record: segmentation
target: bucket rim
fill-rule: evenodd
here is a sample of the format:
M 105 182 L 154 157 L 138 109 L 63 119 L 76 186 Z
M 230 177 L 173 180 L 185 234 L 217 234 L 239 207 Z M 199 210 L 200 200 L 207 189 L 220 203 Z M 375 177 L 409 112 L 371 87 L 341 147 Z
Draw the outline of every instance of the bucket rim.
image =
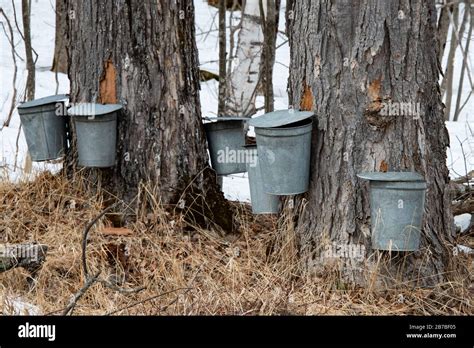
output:
M 101 116 L 113 113 L 122 109 L 124 105 L 118 104 L 108 104 L 86 103 L 78 103 L 68 109 L 68 116 L 79 117 Z
M 284 191 L 278 193 L 272 192 L 267 192 L 270 190 L 266 190 L 265 187 L 263 191 L 266 193 L 266 194 L 274 196 L 289 196 L 302 194 L 308 192 L 308 188 L 306 188 L 303 190 L 299 190 L 294 192 Z
M 228 117 L 222 116 L 224 117 L 203 117 L 203 120 L 208 122 L 204 122 L 205 124 L 222 122 L 231 121 L 244 121 L 246 122 L 250 120 L 252 118 L 246 117 Z
M 260 131 L 269 131 L 273 132 L 275 131 L 280 132 L 278 131 L 297 130 L 301 130 L 305 128 L 308 128 L 308 132 L 312 132 L 313 122 L 312 120 L 308 120 L 308 123 L 307 123 L 303 125 L 291 127 L 258 127 L 254 128 L 256 129 L 255 131 L 258 135 Z M 292 136 L 290 135 L 283 135 L 286 136 Z
M 33 162 L 41 162 L 54 161 L 63 159 L 65 156 L 64 152 L 57 157 L 47 157 L 41 156 L 33 158 L 32 159 Z
M 393 171 L 391 172 L 363 172 L 356 174 L 359 178 L 366 180 L 372 181 L 395 182 L 426 182 L 423 176 L 416 172 L 409 171 L 405 172 L 399 171 Z
M 69 94 L 61 94 L 57 95 L 53 95 L 36 99 L 22 103 L 16 108 L 20 110 L 25 109 L 42 106 L 45 105 L 57 103 L 63 101 L 65 101 L 69 99 Z
M 308 111 L 302 111 L 295 109 L 288 109 L 284 110 L 279 110 L 275 111 L 259 116 L 255 117 L 250 120 L 249 125 L 258 128 L 273 128 L 285 126 L 305 120 L 314 116 L 314 112 Z

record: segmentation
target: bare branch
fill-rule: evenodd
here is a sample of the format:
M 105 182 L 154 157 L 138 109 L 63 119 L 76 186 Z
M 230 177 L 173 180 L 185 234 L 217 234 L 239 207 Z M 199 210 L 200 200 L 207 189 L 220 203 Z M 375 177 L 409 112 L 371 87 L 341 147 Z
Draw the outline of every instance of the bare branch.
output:
M 83 287 L 73 296 L 68 305 L 63 311 L 62 315 L 64 316 L 71 315 L 78 301 L 97 280 L 100 273 L 101 272 L 97 272 L 94 276 L 86 280 L 86 281 Z
M 115 291 L 125 294 L 135 293 L 145 289 L 145 287 L 141 287 L 133 289 L 127 289 L 119 287 L 103 279 L 99 279 L 100 271 L 95 274 L 94 276 L 90 277 L 89 272 L 87 265 L 86 248 L 87 250 L 87 239 L 90 231 L 93 226 L 108 212 L 119 204 L 121 202 L 116 202 L 105 209 L 88 224 L 84 230 L 82 241 L 82 265 L 83 271 L 85 278 L 85 283 L 81 289 L 76 293 L 70 301 L 67 307 L 63 310 L 63 315 L 71 314 L 75 307 L 78 301 L 96 281 Z
M 16 84 L 18 68 L 16 58 L 17 53 L 16 52 L 14 42 L 14 36 L 12 26 L 8 18 L 2 8 L 0 8 L 0 12 L 5 19 L 8 27 L 10 36 L 9 39 L 2 22 L 2 26 L 9 41 L 11 46 L 12 57 L 14 65 L 14 72 L 12 82 L 13 93 L 12 100 L 10 108 L 9 113 L 0 130 L 4 127 L 8 127 L 11 121 L 16 105 L 17 91 Z
M 453 121 L 457 121 L 459 117 L 461 109 L 461 99 L 464 81 L 464 77 L 466 68 L 469 69 L 468 65 L 467 56 L 469 49 L 472 33 L 474 22 L 474 10 L 470 7 L 468 11 L 467 7 L 465 10 L 467 14 L 470 10 L 470 21 L 468 33 L 466 40 L 465 53 L 463 57 L 463 61 L 461 70 L 461 74 L 459 82 L 458 93 L 456 101 L 455 111 Z M 470 1 L 471 0 L 466 0 L 466 8 Z M 471 74 L 468 69 L 468 75 Z M 474 88 L 470 88 L 472 93 L 472 91 Z M 460 44 L 461 46 L 461 41 Z M 472 87 L 472 83 L 471 86 Z
M 13 8 L 15 25 L 23 41 L 25 41 L 25 37 L 22 31 L 19 26 L 17 19 L 15 3 L 14 0 L 12 0 L 12 6 Z M 34 62 L 36 65 L 37 60 L 39 56 L 37 52 L 35 51 L 33 47 L 32 46 L 32 50 L 35 55 L 35 59 Z

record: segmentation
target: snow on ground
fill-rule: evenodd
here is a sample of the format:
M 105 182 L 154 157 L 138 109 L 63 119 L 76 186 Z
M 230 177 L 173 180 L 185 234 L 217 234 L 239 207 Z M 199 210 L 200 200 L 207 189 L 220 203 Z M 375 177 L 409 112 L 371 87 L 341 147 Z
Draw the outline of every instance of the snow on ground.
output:
M 467 213 L 456 216 L 454 219 L 455 224 L 460 228 L 461 232 L 461 233 L 465 231 L 469 228 L 471 222 L 472 216 L 471 214 Z
M 32 44 L 38 55 L 36 78 L 36 97 L 43 97 L 57 93 L 67 93 L 69 89 L 69 82 L 66 75 L 58 73 L 59 85 L 55 83 L 55 74 L 49 71 L 53 61 L 55 25 L 54 0 L 33 0 L 32 5 Z M 451 145 L 447 153 L 447 163 L 452 177 L 463 175 L 474 168 L 474 95 L 466 105 L 460 117 L 460 122 L 447 122 L 447 127 L 450 135 Z M 201 68 L 214 72 L 218 72 L 218 48 L 217 9 L 211 7 L 203 0 L 194 0 L 196 12 L 196 36 Z M 24 176 L 21 169 L 25 160 L 27 148 L 23 133 L 19 131 L 20 122 L 16 109 L 10 126 L 0 129 L 0 177 L 6 176 L 13 181 Z M 1 27 L 0 30 L 0 128 L 7 116 L 11 105 L 13 68 L 10 45 Z M 279 33 L 277 45 L 281 44 L 276 53 L 276 61 L 274 73 L 275 109 L 288 109 L 287 81 L 290 56 L 288 43 L 283 35 Z M 224 192 L 228 198 L 246 201 L 250 199 L 247 174 L 236 174 L 224 178 Z M 201 89 L 201 103 L 203 116 L 215 116 L 217 112 L 217 81 L 213 80 L 202 84 Z M 0 0 L 0 5 L 12 21 L 17 53 L 24 58 L 24 46 L 13 20 L 12 0 Z M 26 79 L 26 69 L 25 62 L 18 59 L 18 76 L 16 84 L 19 96 L 17 102 L 22 101 Z M 463 53 L 458 49 L 454 74 L 454 95 L 457 92 Z M 34 172 L 45 170 L 57 170 L 60 166 L 42 163 L 34 163 Z M 280 21 L 280 30 L 285 31 L 284 14 L 286 1 L 282 1 Z M 18 24 L 21 29 L 21 0 L 15 0 Z M 470 91 L 469 79 L 465 78 L 463 88 L 463 101 Z M 474 50 L 470 51 L 469 58 L 470 67 L 474 68 L 473 62 Z M 240 12 L 235 11 L 233 20 L 235 24 L 240 20 Z M 263 97 L 259 96 L 257 100 L 257 107 L 263 106 Z M 237 33 L 235 33 L 235 44 L 237 44 Z M 228 23 L 231 13 L 227 13 Z M 18 134 L 18 152 L 16 146 Z M 14 165 L 16 160 L 17 166 L 16 171 Z
M 7 118 L 12 101 L 13 93 L 12 84 L 14 69 L 11 53 L 11 48 L 4 31 L 0 27 L 0 167 L 0 178 L 5 177 L 15 180 L 26 176 L 22 171 L 27 151 L 27 147 L 23 132 L 19 133 L 20 121 L 16 108 L 9 127 L 2 128 L 4 122 Z M 46 0 L 36 0 L 31 2 L 32 6 L 31 15 L 31 24 L 32 46 L 38 54 L 36 65 L 36 87 L 35 97 L 39 98 L 54 94 L 58 88 L 58 94 L 69 92 L 69 81 L 66 75 L 58 74 L 58 87 L 55 80 L 55 74 L 50 71 L 54 54 L 55 22 L 54 1 Z M 23 62 L 17 57 L 18 70 L 16 87 L 18 88 L 16 104 L 23 101 L 27 75 L 24 49 L 24 45 L 15 24 L 12 2 L 8 0 L 0 0 L 0 4 L 10 21 L 13 28 L 15 48 L 18 54 L 22 57 Z M 45 163 L 33 163 L 33 171 L 38 172 L 46 170 L 58 171 L 59 166 Z M 18 27 L 22 29 L 21 6 L 21 1 L 14 0 L 17 17 Z M 8 31 L 4 18 L 0 16 L 0 20 Z M 18 139 L 18 152 L 17 149 L 17 137 Z M 15 161 L 18 166 L 15 168 Z
M 38 306 L 32 304 L 26 301 L 20 297 L 12 295 L 13 296 L 5 296 L 3 300 L 3 313 L 6 315 L 41 315 L 41 311 Z

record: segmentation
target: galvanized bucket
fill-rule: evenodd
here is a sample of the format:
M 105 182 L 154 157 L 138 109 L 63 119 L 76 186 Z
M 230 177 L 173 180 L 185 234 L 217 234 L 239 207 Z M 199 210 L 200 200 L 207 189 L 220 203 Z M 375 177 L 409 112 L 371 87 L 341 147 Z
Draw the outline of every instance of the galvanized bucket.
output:
M 370 180 L 371 232 L 372 230 L 372 246 L 374 249 L 398 251 L 416 251 L 419 247 L 425 197 L 426 183 L 420 174 L 413 172 L 389 172 L 385 173 L 377 172 L 371 173 L 361 173 L 357 175 L 363 179 Z
M 118 113 L 122 109 L 122 105 L 116 104 L 100 104 L 85 103 L 74 106 L 68 110 L 68 114 L 73 117 L 77 139 L 78 165 L 86 167 L 97 167 L 102 168 L 115 166 L 116 152 L 117 122 Z
M 53 160 L 63 156 L 67 147 L 67 135 L 65 113 L 65 103 L 68 97 L 67 95 L 56 95 L 34 100 L 24 103 L 18 106 L 18 110 L 29 151 L 32 161 L 40 161 Z
M 264 192 L 275 195 L 293 195 L 303 193 L 307 191 L 309 187 L 311 142 L 312 122 L 310 118 L 314 113 L 289 110 L 284 110 L 271 113 L 255 118 L 250 121 L 250 125 L 255 127 L 256 138 L 258 149 L 258 154 L 264 187 Z
M 252 209 L 253 214 L 274 214 L 279 212 L 279 196 L 268 194 L 264 192 L 263 185 L 264 178 L 263 178 L 260 167 L 258 162 L 257 147 L 256 145 L 246 145 L 247 153 L 247 170 L 248 174 Z
M 242 148 L 245 144 L 245 138 L 244 123 L 248 120 L 247 118 L 227 117 L 207 118 L 213 122 L 204 123 L 211 161 L 211 165 L 218 175 L 225 175 L 246 172 L 246 160 L 245 162 L 246 151 Z

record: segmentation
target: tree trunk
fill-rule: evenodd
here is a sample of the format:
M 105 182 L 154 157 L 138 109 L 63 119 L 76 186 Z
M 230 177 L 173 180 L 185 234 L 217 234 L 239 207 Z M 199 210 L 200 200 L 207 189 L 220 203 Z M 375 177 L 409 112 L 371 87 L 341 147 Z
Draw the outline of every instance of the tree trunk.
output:
M 31 19 L 30 11 L 29 0 L 22 0 L 22 11 L 23 31 L 25 47 L 27 69 L 28 73 L 27 77 L 26 92 L 25 94 L 27 99 L 25 100 L 33 100 L 35 97 L 35 63 L 33 59 L 33 52 L 31 40 L 31 32 L 30 17 Z
M 448 59 L 446 69 L 445 77 L 442 82 L 441 91 L 446 91 L 445 112 L 445 120 L 449 121 L 450 119 L 452 101 L 453 93 L 453 87 L 454 65 L 456 53 L 458 46 L 459 42 L 458 38 L 462 37 L 464 30 L 467 12 L 464 13 L 460 28 L 458 28 L 459 10 L 459 4 L 456 4 L 453 13 L 453 20 L 451 24 L 452 28 L 452 33 L 451 37 L 450 50 L 448 54 Z
M 453 6 L 444 5 L 440 10 L 440 14 L 438 22 L 437 33 L 438 40 L 439 44 L 438 49 L 438 58 L 440 63 L 442 63 L 446 43 L 449 30 L 450 18 L 448 12 L 453 12 Z
M 466 39 L 466 43 L 464 49 L 463 61 L 461 70 L 457 96 L 456 99 L 455 111 L 454 114 L 453 121 L 458 121 L 461 109 L 462 111 L 461 99 L 463 92 L 464 78 L 468 62 L 470 42 L 471 42 L 472 32 L 474 24 L 474 11 L 471 7 L 471 0 L 465 0 L 465 14 L 470 13 L 470 22 L 468 31 Z M 462 42 L 459 42 L 459 44 L 462 48 Z M 462 38 L 462 36 L 459 37 Z
M 372 251 L 370 243 L 370 210 L 367 184 L 356 177 L 357 173 L 365 171 L 415 171 L 424 175 L 427 185 L 423 227 L 420 251 L 407 254 L 399 253 L 388 260 L 386 271 L 400 276 L 405 280 L 417 280 L 417 284 L 433 283 L 442 279 L 449 253 L 445 241 L 450 239 L 453 228 L 446 162 L 446 151 L 449 141 L 443 118 L 443 111 L 438 82 L 436 26 L 436 10 L 433 1 L 424 0 L 408 1 L 329 0 L 313 1 L 293 0 L 291 6 L 289 33 L 291 52 L 290 81 L 290 100 L 295 106 L 315 111 L 317 121 L 313 131 L 311 180 L 309 192 L 303 201 L 304 209 L 300 215 L 298 225 L 301 253 L 311 267 L 324 264 L 326 259 L 316 258 L 327 240 L 344 246 L 351 243 L 365 246 L 366 256 L 363 266 L 375 268 L 376 254 L 386 257 L 388 253 Z M 380 110 L 389 103 L 409 103 L 420 111 L 419 115 L 381 116 Z M 360 264 L 346 258 L 342 270 L 350 280 L 367 284 L 367 280 L 356 271 Z
M 228 102 L 226 106 L 226 114 L 233 116 L 252 116 L 255 112 L 255 101 L 260 74 L 260 65 L 262 53 L 264 37 L 260 13 L 259 0 L 246 0 L 244 6 L 241 23 L 241 27 L 238 38 L 238 43 L 236 55 L 236 65 L 230 76 L 228 95 Z
M 226 106 L 226 88 L 227 80 L 226 66 L 227 62 L 226 27 L 226 0 L 219 0 L 219 84 L 218 111 L 218 115 L 222 116 L 225 110 Z
M 164 0 L 139 2 L 130 0 L 109 0 L 105 1 L 68 1 L 69 76 L 71 83 L 71 102 L 121 103 L 125 107 L 119 118 L 117 160 L 115 168 L 105 170 L 90 170 L 98 179 L 103 178 L 108 189 L 121 198 L 131 202 L 145 184 L 153 196 L 152 201 L 168 204 L 179 203 L 179 207 L 196 214 L 195 219 L 205 223 L 212 220 L 229 232 L 232 228 L 232 218 L 228 204 L 218 189 L 214 172 L 208 168 L 207 148 L 200 110 L 198 62 L 194 34 L 194 2 L 185 0 L 170 1 Z M 182 196 L 185 189 L 187 194 Z
M 67 59 L 66 41 L 65 43 L 66 35 L 67 22 L 66 15 L 67 17 L 66 9 L 67 7 L 66 0 L 56 0 L 56 19 L 55 23 L 56 27 L 55 34 L 55 48 L 53 62 L 51 70 L 54 72 L 67 73 L 67 69 L 68 65 Z
M 274 102 L 273 79 L 273 69 L 275 62 L 276 41 L 278 32 L 279 13 L 280 5 L 280 0 L 259 0 L 262 1 L 266 1 L 267 5 L 267 13 L 264 22 L 264 39 L 265 37 L 263 56 L 262 76 L 261 80 L 264 87 L 265 103 L 265 111 L 266 113 L 274 111 Z

